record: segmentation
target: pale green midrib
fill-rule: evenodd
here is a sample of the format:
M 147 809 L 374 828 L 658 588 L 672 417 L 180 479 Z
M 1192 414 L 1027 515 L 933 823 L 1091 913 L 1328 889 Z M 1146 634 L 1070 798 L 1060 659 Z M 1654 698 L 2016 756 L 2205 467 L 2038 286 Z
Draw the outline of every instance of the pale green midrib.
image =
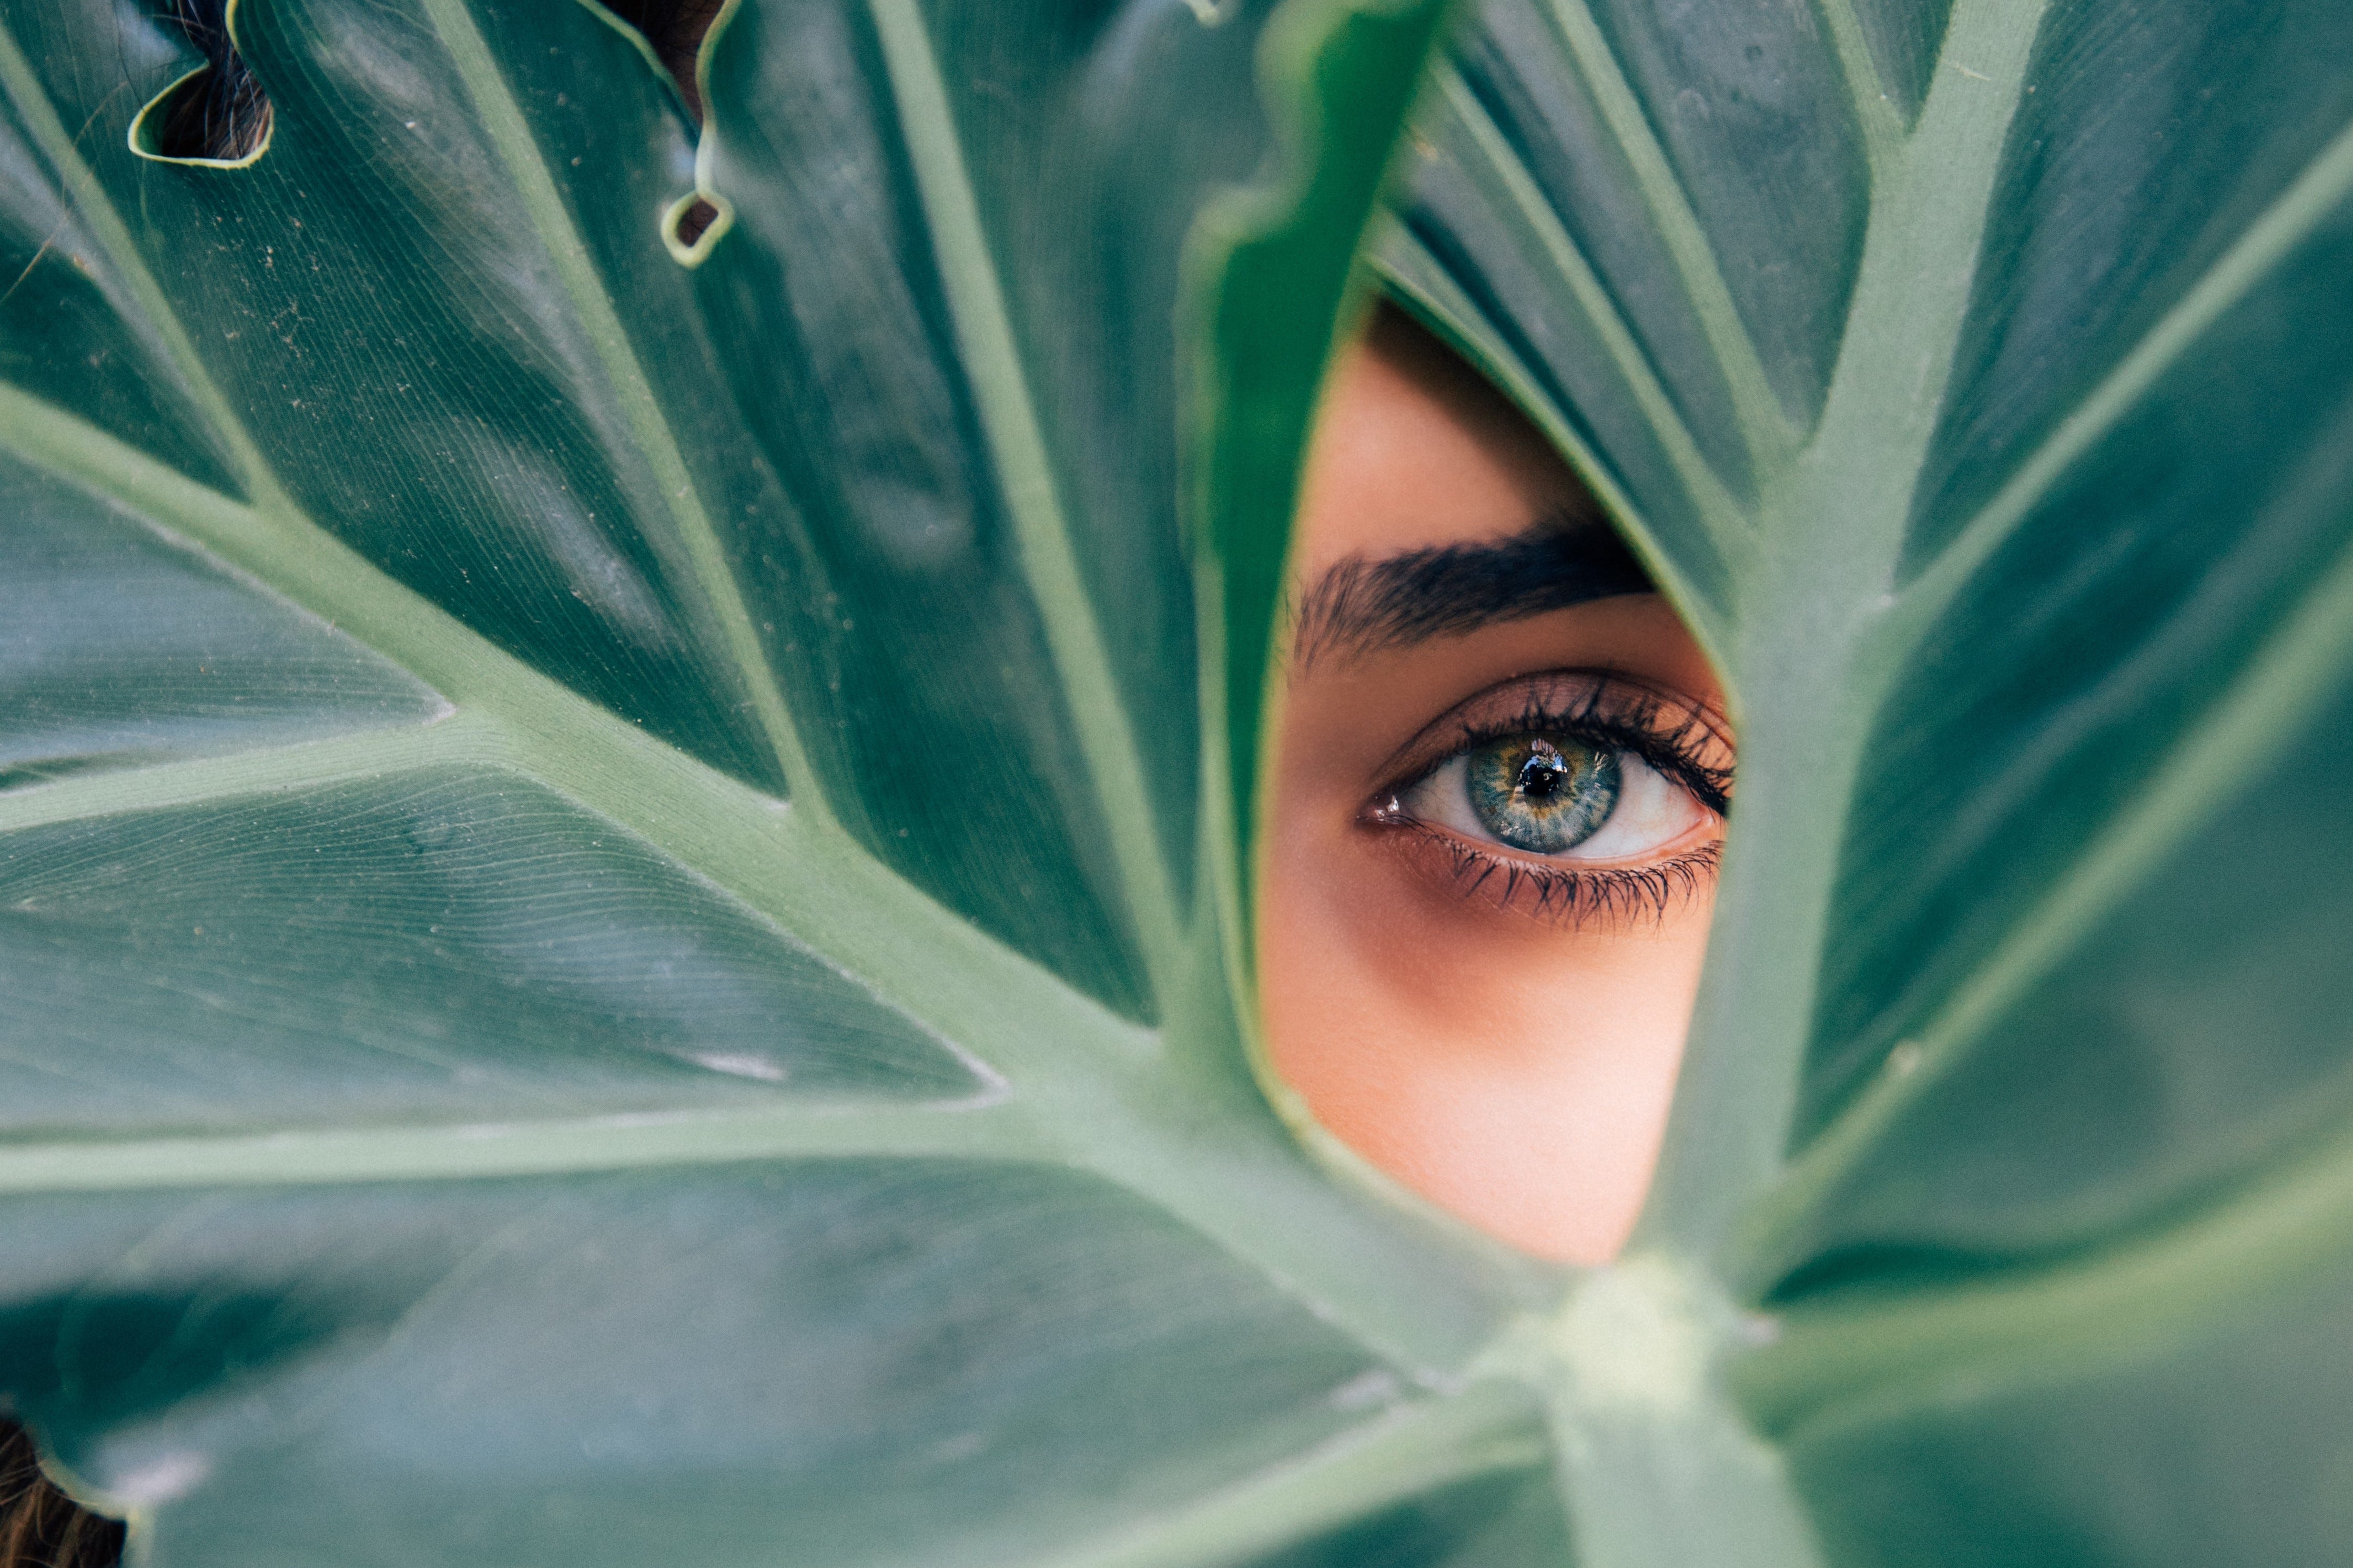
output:
M 465 709 L 496 713 L 543 731 L 580 723 L 644 739 L 643 732 L 514 658 L 427 598 L 392 578 L 323 529 L 281 506 L 252 507 L 214 490 L 63 410 L 0 382 L 0 447 L 41 469 L 187 538 L 417 678 Z
M 2190 289 L 2165 314 L 1939 556 L 1903 591 L 1897 608 L 1873 636 L 1869 662 L 1885 670 L 1897 669 L 1973 573 L 2013 533 L 2074 461 L 2123 420 L 2208 328 L 2261 282 L 2353 187 L 2353 126 L 2340 132 Z M 1788 1223 L 1860 1159 L 1874 1133 L 1926 1090 L 1968 1042 L 1951 1031 L 1989 1017 L 1989 1008 L 2029 978 L 2014 969 L 2029 931 L 2041 931 L 2056 909 L 2088 890 L 2070 878 L 1972 980 L 1917 1037 L 1908 1072 L 1878 1079 L 1809 1146 L 1759 1221 L 1761 1233 Z M 2123 841 L 2112 831 L 2085 852 L 2085 867 Z M 2135 815 L 2163 808 L 2158 800 L 2144 795 Z
M 93 171 L 82 158 L 4 20 L 0 17 L 0 88 L 5 88 L 51 163 L 69 187 L 79 214 L 103 248 L 118 277 L 161 339 L 189 395 L 226 444 L 247 489 L 259 500 L 273 500 L 280 491 L 272 470 L 216 383 Z
M 2289 1288 L 2349 1264 L 2348 1237 L 2353 1235 L 2353 1143 L 2341 1125 L 2289 1165 L 2237 1186 L 2160 1229 L 2028 1274 L 1899 1300 L 1795 1310 L 1784 1321 L 1783 1340 L 1743 1367 L 1742 1386 L 1763 1421 L 1772 1426 L 1830 1418 L 1861 1402 L 1882 1409 L 1910 1396 L 1944 1404 L 1957 1386 L 1987 1400 L 2019 1385 L 2094 1377 L 2104 1365 L 2180 1357 L 2186 1342 L 2228 1319 L 2241 1319 L 2269 1286 Z
M 1565 1300 L 1542 1312 L 1524 1314 L 1496 1337 L 1478 1364 L 1482 1370 L 1515 1377 L 1543 1396 L 1576 1563 L 1582 1568 L 1823 1568 L 1782 1467 L 1754 1436 L 1713 1369 L 1721 1359 L 1725 1331 L 1740 1315 L 1712 1280 L 1683 1260 L 1633 1250 L 1578 1279 Z
M 507 765 L 612 820 L 934 1026 L 964 1039 L 1011 1075 L 1048 1062 L 1108 1070 L 1139 1051 L 1140 1032 L 938 905 L 832 827 L 708 767 L 518 660 L 304 520 L 234 501 L 12 386 L 0 383 L 0 448 L 190 540 L 440 690 L 459 706 L 448 733 L 480 737 L 495 730 Z M 970 1008 L 942 978 L 963 965 L 995 975 L 991 998 L 1021 998 L 1026 1019 L 1007 1017 L 974 1038 Z M 844 952 L 845 932 L 896 921 L 898 941 L 880 932 Z M 97 778 L 46 789 L 113 789 Z M 168 781 L 176 763 L 132 775 Z
M 628 422 L 689 556 L 699 586 L 721 631 L 736 678 L 751 702 L 795 798 L 820 812 L 829 812 L 738 584 L 672 430 L 525 120 L 464 0 L 423 0 L 427 14 L 464 80 L 484 127 L 602 364 L 610 389 Z
M 896 1156 L 1051 1163 L 1058 1151 L 1017 1102 L 861 1103 L 787 1103 L 746 1109 L 643 1110 L 577 1117 L 374 1127 L 291 1128 L 269 1132 L 0 1141 L 0 1194 L 147 1191 L 249 1185 L 323 1185 L 417 1181 L 457 1181 L 819 1157 Z
M 120 1190 L 185 1185 L 359 1182 L 541 1173 L 812 1154 L 929 1154 L 1046 1160 L 1069 1152 L 1029 1123 L 1028 1108 L 1001 1104 L 1001 1091 L 984 1087 L 977 1098 L 905 1104 L 803 1101 L 754 1109 L 698 1110 L 659 1108 L 572 1118 L 533 1117 L 492 1122 L 302 1128 L 245 1134 L 97 1135 L 31 1141 L 0 1139 L 0 1193 Z M 481 714 L 469 711 L 438 722 L 74 778 L 0 794 L 0 835 L 59 823 L 318 788 L 429 767 L 512 768 L 510 737 Z
M 2196 283 L 2167 311 L 1922 572 L 1905 585 L 1893 629 L 1905 641 L 1887 645 L 1893 661 L 1926 632 L 1967 581 L 2049 494 L 2072 465 L 2121 422 L 2207 329 L 2258 286 L 2353 188 L 2353 125 L 2342 130 Z
M 913 0 L 870 0 L 905 148 L 932 230 L 933 248 L 993 467 L 1019 545 L 1018 553 L 1103 822 L 1145 963 L 1163 1002 L 1177 982 L 1170 972 L 1183 952 L 1179 911 L 1162 850 L 1141 750 L 1112 672 L 1112 661 L 1082 573 L 1008 314 L 997 266 L 925 23 Z
M 1789 454 L 1795 440 L 1778 396 L 1773 392 L 1757 350 L 1734 302 L 1714 249 L 1665 152 L 1585 0 L 1551 0 L 1551 10 L 1568 53 L 1582 72 L 1609 128 L 1627 157 L 1698 321 L 1725 376 L 1736 421 L 1755 470 L 1767 471 Z
M 1039 1568 L 1198 1568 L 1200 1564 L 1246 1562 L 1303 1541 L 1321 1530 L 1364 1519 L 1383 1507 L 1504 1469 L 1535 1469 L 1549 1462 L 1548 1444 L 1533 1424 L 1527 1398 L 1501 1384 L 1484 1383 L 1454 1395 L 1398 1408 L 1279 1466 L 1075 1550 L 1047 1559 Z
M 977 1098 L 900 1104 L 797 1103 L 740 1111 L 647 1106 L 631 1114 L 290 1129 L 264 1134 L 124 1133 L 0 1142 L 0 1194 L 490 1177 L 776 1158 L 884 1156 L 994 1159 L 1081 1168 L 1144 1197 L 1264 1277 L 1271 1287 L 1398 1364 L 1443 1364 L 1448 1356 L 1378 1285 L 1404 1258 L 1294 1232 L 1314 1220 L 1314 1204 L 1304 1213 L 1263 1181 L 1199 1180 L 1200 1132 L 1181 1111 L 1192 1089 L 1133 1026 L 1119 1026 L 1051 980 L 1017 984 L 1019 961 L 988 951 L 985 975 L 956 945 L 985 946 L 986 939 L 927 931 L 907 910 L 922 896 L 898 886 L 837 833 L 799 844 L 788 834 L 758 847 L 757 858 L 791 880 L 807 907 L 768 918 L 783 934 L 833 958 L 858 982 L 1007 1072 L 1012 1093 L 985 1083 Z M 0 794 L 0 835 L 42 825 L 322 787 L 429 765 L 504 770 L 544 783 L 507 731 L 475 711 L 434 725 L 168 763 Z M 704 850 L 657 844 L 681 866 L 745 864 L 755 857 L 733 843 Z M 931 994 L 913 994 L 873 953 L 919 952 Z M 808 942 L 803 931 L 838 939 L 839 921 L 857 914 L 881 933 L 880 942 Z M 1318 1201 L 1329 1194 L 1320 1174 L 1286 1165 L 1277 1180 L 1303 1182 Z M 828 857 L 849 858 L 860 880 L 847 881 L 828 869 Z M 573 797 L 618 821 L 602 791 Z M 1092 1010 L 1057 1026 L 1053 1008 Z
M 1712 534 L 1729 556 L 1745 549 L 1752 524 L 1703 454 L 1666 388 L 1602 282 L 1504 134 L 1456 70 L 1450 67 L 1442 73 L 1440 91 L 1505 186 L 1506 193 L 1603 340 L 1612 362 L 1634 393 L 1637 405 L 1649 422 Z
M 2044 9 L 2043 0 L 1960 0 L 1947 29 L 1990 67 L 1990 77 L 1943 76 L 1932 87 L 1915 130 L 1874 187 L 1872 216 L 1837 362 L 1813 441 L 1767 492 L 1760 568 L 1748 580 L 1773 613 L 1751 618 L 1731 676 L 1745 728 L 1743 808 L 1755 822 L 1769 747 L 1782 747 L 1783 797 L 1765 835 L 1735 837 L 1727 862 L 1684 1068 L 1641 1236 L 1714 1257 L 1733 1236 L 1742 1210 L 1781 1173 L 1794 1121 L 1850 793 L 1889 674 L 1865 658 L 1875 620 L 1885 614 L 1918 472 L 1935 432 L 1963 329 L 2007 131 L 2022 99 L 2024 66 Z M 1786 613 L 1810 601 L 1824 613 Z
M 0 791 L 0 834 L 100 817 L 195 805 L 232 798 L 312 788 L 406 770 L 504 761 L 495 731 L 477 714 L 466 713 L 435 721 L 341 734 L 327 739 L 160 763 L 127 769 L 79 773 L 53 782 Z
M 1905 132 L 1901 117 L 1891 100 L 1852 0 L 1818 0 L 1819 10 L 1829 31 L 1862 137 L 1866 157 L 1875 185 L 1879 173 L 1898 152 Z
M 2193 724 L 2122 810 L 2010 934 L 1915 1035 L 1905 1070 L 1883 1072 L 1810 1144 L 1771 1202 L 1770 1215 L 1785 1225 L 1840 1183 L 1891 1123 L 1957 1063 L 1966 1048 L 2066 957 L 2243 784 L 2281 752 L 2317 706 L 2340 687 L 2353 663 L 2353 550 L 2348 550 L 2314 584 L 2310 593 L 2249 666 Z

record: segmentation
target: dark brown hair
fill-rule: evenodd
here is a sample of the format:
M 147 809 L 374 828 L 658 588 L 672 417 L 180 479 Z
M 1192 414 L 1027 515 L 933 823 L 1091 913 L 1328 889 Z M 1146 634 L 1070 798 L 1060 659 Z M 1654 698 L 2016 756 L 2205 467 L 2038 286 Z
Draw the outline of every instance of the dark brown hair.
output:
M 0 1419 L 0 1568 L 115 1568 L 121 1559 L 125 1531 L 122 1523 L 94 1513 L 73 1501 L 42 1474 L 31 1436 L 17 1424 Z

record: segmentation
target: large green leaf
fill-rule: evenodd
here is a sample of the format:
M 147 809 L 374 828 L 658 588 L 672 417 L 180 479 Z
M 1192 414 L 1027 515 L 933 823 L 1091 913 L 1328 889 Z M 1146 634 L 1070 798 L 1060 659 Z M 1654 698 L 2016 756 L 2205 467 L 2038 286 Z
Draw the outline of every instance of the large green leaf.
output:
M 1709 1264 L 1771 1348 L 1736 1357 L 1731 1375 L 1841 1563 L 2333 1563 L 2353 1551 L 2343 1357 L 2353 1245 L 2353 986 L 2337 949 L 2353 869 L 2338 845 L 2353 638 L 2353 13 L 2337 5 L 1977 3 L 1732 7 L 1496 0 L 1440 78 L 1384 263 L 1398 288 L 1492 370 L 1609 491 L 1726 666 L 1744 731 L 1739 819 L 1693 1057 L 1641 1250 Z
M 1437 17 L 1430 5 L 1068 9 L 762 4 L 731 16 L 702 62 L 712 127 L 700 147 L 635 39 L 592 7 L 248 0 L 235 25 L 275 111 L 269 150 L 240 169 L 142 160 L 129 128 L 193 57 L 131 8 L 45 0 L 6 11 L 5 641 L 8 792 L 0 800 L 5 1218 L 0 1379 L 89 1496 L 132 1513 L 155 1563 L 1035 1560 L 1276 1542 L 1425 1490 L 1543 1475 L 1541 1417 L 1527 1399 L 1430 1397 L 1546 1275 L 1330 1181 L 1256 1094 L 1224 974 L 1233 864 L 1203 793 L 1225 753 L 1205 747 L 1187 537 L 1280 540 L 1295 451 L 1364 217 Z M 1180 514 L 1180 420 L 1242 485 L 1236 504 Z M 1241 390 L 1193 328 L 1220 298 L 1227 338 L 1293 343 Z M 698 186 L 733 221 L 700 250 L 663 226 Z M 1488 1521 L 1457 1506 L 1430 1528 L 1477 1535 Z
M 1144 0 L 1090 5 L 742 0 L 705 49 L 701 142 L 634 35 L 575 0 L 241 0 L 236 29 L 274 105 L 269 149 L 238 169 L 139 157 L 132 121 L 196 59 L 132 5 L 7 0 L 0 86 L 0 1381 L 86 1496 L 128 1511 L 152 1563 L 2311 1563 L 2353 1552 L 2345 1334 L 2353 1325 L 2353 1000 L 2332 945 L 2352 879 L 2336 831 L 2353 686 L 2353 16 L 2333 0 L 1822 0 L 1820 6 L 1489 0 L 1429 82 L 1375 262 L 1390 288 L 1480 362 L 1592 476 L 1726 670 L 1744 730 L 1739 819 L 1698 1026 L 1656 1199 L 1626 1261 L 1577 1276 L 1514 1258 L 1298 1145 L 1248 1066 L 1240 873 L 1295 458 L 1357 239 L 1438 16 L 1429 0 Z M 722 221 L 692 243 L 672 223 L 700 192 Z

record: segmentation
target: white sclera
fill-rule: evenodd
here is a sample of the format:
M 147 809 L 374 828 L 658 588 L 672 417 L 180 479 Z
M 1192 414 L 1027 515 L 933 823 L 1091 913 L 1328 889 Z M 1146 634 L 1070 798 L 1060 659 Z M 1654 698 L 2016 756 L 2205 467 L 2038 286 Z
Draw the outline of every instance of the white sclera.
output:
M 1609 816 L 1592 835 L 1573 847 L 1548 856 L 1531 857 L 1553 860 L 1612 861 L 1636 859 L 1680 838 L 1699 823 L 1706 809 L 1688 792 L 1632 752 L 1618 751 L 1619 797 Z M 1398 803 L 1415 819 L 1451 829 L 1472 840 L 1524 855 L 1532 853 L 1504 843 L 1482 822 L 1471 798 L 1468 781 L 1469 752 L 1451 757 L 1399 795 Z

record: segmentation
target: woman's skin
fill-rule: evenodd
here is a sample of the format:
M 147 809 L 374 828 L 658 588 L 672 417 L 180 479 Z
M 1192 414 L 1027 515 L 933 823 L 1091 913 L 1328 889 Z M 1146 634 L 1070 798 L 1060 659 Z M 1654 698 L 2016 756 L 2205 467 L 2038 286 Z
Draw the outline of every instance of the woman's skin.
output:
M 1588 493 L 1532 428 L 1446 349 L 1386 310 L 1336 367 L 1308 458 L 1293 562 L 1294 630 L 1285 670 L 1258 927 L 1263 1022 L 1273 1067 L 1324 1127 L 1378 1168 L 1473 1225 L 1535 1255 L 1583 1263 L 1607 1260 L 1626 1240 L 1652 1172 L 1698 981 L 1731 757 L 1718 683 L 1676 614 L 1640 576 Z M 1560 847 L 1606 809 L 1590 838 Z

